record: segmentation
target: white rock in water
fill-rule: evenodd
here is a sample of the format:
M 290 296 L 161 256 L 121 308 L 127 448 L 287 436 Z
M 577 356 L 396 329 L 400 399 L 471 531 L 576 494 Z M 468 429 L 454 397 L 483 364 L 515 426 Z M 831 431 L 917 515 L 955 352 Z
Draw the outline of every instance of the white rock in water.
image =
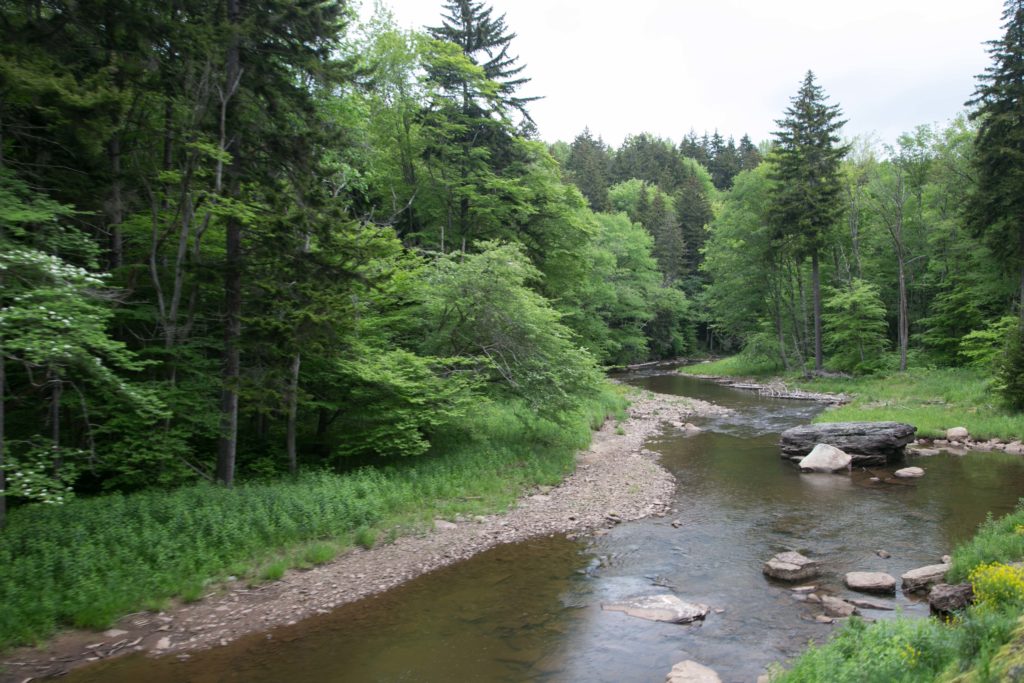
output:
M 623 612 L 631 616 L 649 620 L 676 623 L 688 623 L 705 617 L 711 609 L 707 605 L 688 603 L 675 596 L 666 594 L 655 595 L 638 597 L 621 603 L 602 604 L 602 610 Z
M 687 660 L 676 664 L 666 678 L 666 683 L 721 683 L 721 679 L 716 672 L 706 667 L 691 660 Z
M 799 466 L 802 471 L 813 472 L 834 472 L 849 469 L 852 459 L 850 455 L 831 445 L 818 443 L 810 453 L 799 461 Z
M 819 567 L 816 562 L 796 552 L 787 552 L 776 555 L 763 565 L 763 573 L 775 579 L 787 581 L 802 581 L 816 576 L 819 572 Z
M 950 441 L 965 441 L 969 436 L 969 431 L 964 427 L 954 427 L 946 430 L 946 439 Z
M 852 590 L 870 593 L 883 593 L 890 594 L 895 592 L 896 581 L 894 577 L 886 573 L 880 572 L 850 572 L 845 575 L 844 580 L 845 585 Z
M 919 478 L 924 476 L 925 472 L 921 467 L 907 467 L 895 471 L 894 476 L 898 478 Z
M 944 583 L 945 576 L 951 565 L 945 564 L 931 565 L 912 570 L 905 573 L 901 577 L 903 590 L 912 592 L 923 590 L 934 584 Z

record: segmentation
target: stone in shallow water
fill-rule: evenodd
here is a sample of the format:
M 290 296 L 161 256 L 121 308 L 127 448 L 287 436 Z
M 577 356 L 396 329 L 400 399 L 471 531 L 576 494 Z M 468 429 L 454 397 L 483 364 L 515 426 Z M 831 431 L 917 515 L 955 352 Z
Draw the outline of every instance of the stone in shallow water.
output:
M 946 439 L 949 441 L 965 441 L 969 436 L 969 431 L 963 427 L 954 427 L 946 430 Z
M 901 576 L 903 590 L 911 592 L 922 591 L 935 584 L 943 583 L 946 574 L 950 567 L 949 564 L 939 564 L 937 565 L 931 565 L 912 570 L 905 573 Z
M 676 664 L 666 678 L 666 683 L 721 683 L 721 679 L 716 672 L 709 668 L 699 664 L 691 660 L 687 660 Z
M 894 577 L 886 573 L 880 572 L 850 572 L 845 575 L 844 580 L 845 585 L 852 590 L 870 593 L 877 593 L 890 594 L 895 593 L 896 581 Z
M 924 476 L 925 472 L 921 467 L 907 467 L 895 471 L 894 476 L 898 478 L 919 478 Z
M 688 623 L 705 617 L 710 609 L 707 605 L 688 603 L 675 596 L 666 594 L 659 595 L 643 596 L 618 603 L 602 604 L 602 610 L 622 612 L 632 616 L 649 620 L 676 623 Z
M 822 605 L 827 616 L 843 618 L 851 616 L 858 613 L 857 608 L 844 600 L 831 596 L 822 596 Z
M 800 470 L 807 472 L 819 472 L 830 473 L 849 470 L 852 457 L 840 449 L 830 445 L 820 443 L 815 445 L 812 451 L 799 462 Z
M 819 564 L 799 553 L 790 551 L 776 555 L 763 565 L 763 573 L 772 578 L 785 581 L 802 581 L 816 576 L 819 572 Z
M 891 611 L 895 609 L 894 603 L 884 602 L 861 598 L 851 598 L 847 601 L 859 608 L 864 609 Z

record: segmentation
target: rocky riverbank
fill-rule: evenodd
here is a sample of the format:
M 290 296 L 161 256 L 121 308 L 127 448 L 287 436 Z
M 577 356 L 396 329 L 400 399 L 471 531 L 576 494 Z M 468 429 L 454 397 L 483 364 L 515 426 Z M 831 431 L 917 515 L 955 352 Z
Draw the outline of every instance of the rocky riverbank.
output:
M 330 563 L 307 571 L 291 570 L 281 580 L 253 588 L 241 581 L 226 584 L 197 603 L 176 606 L 161 613 L 138 613 L 127 616 L 105 633 L 74 631 L 59 636 L 43 647 L 17 650 L 4 658 L 0 681 L 17 681 L 59 675 L 74 667 L 129 652 L 188 657 L 190 652 L 226 644 L 242 636 L 291 624 L 350 602 L 387 590 L 423 574 L 467 558 L 499 544 L 552 534 L 582 535 L 626 521 L 668 512 L 676 481 L 656 462 L 656 454 L 643 448 L 646 439 L 665 427 L 694 432 L 687 419 L 724 413 L 727 409 L 694 399 L 638 391 L 633 397 L 627 420 L 610 420 L 595 434 L 591 447 L 577 456 L 577 469 L 558 486 L 531 491 L 505 513 L 467 519 L 435 520 L 434 529 L 367 550 L 355 549 Z

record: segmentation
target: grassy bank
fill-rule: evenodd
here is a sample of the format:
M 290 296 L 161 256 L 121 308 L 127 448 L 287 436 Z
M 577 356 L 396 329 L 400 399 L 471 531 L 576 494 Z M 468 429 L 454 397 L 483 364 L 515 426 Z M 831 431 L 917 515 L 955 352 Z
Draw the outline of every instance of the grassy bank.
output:
M 916 425 L 919 436 L 942 437 L 948 427 L 963 426 L 977 439 L 997 438 L 1005 440 L 1020 439 L 1024 433 L 1024 415 L 1011 413 L 1001 405 L 989 385 L 989 377 L 979 370 L 966 368 L 949 368 L 911 369 L 904 373 L 881 374 L 872 376 L 805 379 L 796 373 L 782 373 L 776 365 L 752 363 L 739 355 L 717 361 L 683 368 L 683 372 L 720 376 L 746 377 L 762 381 L 777 377 L 790 386 L 816 392 L 843 393 L 853 398 L 850 403 L 819 415 L 816 421 L 862 421 L 896 420 Z
M 41 640 L 63 626 L 104 628 L 121 615 L 139 609 L 161 607 L 169 598 L 198 599 L 215 583 L 233 574 L 256 581 L 279 578 L 287 568 L 324 563 L 351 544 L 371 545 L 381 539 L 421 528 L 436 516 L 484 513 L 504 509 L 529 485 L 558 483 L 573 467 L 575 452 L 589 443 L 592 428 L 625 408 L 623 397 L 610 388 L 579 412 L 559 424 L 537 418 L 526 405 L 482 405 L 474 414 L 435 438 L 431 454 L 378 468 L 365 468 L 349 473 L 309 472 L 294 480 L 242 484 L 231 490 L 204 484 L 179 489 L 73 500 L 62 506 L 34 506 L 13 510 L 0 540 L 0 648 Z
M 978 602 L 953 620 L 897 618 L 870 624 L 854 619 L 824 646 L 810 648 L 785 671 L 777 673 L 772 680 L 778 683 L 819 683 L 823 681 L 859 683 L 921 682 L 978 683 L 1019 680 L 1024 667 L 1024 568 L 1011 565 L 1024 557 L 1024 508 L 1006 517 L 985 523 L 974 539 L 957 549 L 947 580 L 951 582 L 971 580 Z

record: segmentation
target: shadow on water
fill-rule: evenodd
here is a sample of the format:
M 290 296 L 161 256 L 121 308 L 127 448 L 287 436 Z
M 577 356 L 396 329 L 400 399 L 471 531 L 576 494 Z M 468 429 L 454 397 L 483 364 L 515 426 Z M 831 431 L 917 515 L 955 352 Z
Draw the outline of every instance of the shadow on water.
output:
M 688 438 L 670 430 L 648 443 L 679 481 L 673 515 L 621 525 L 606 536 L 586 542 L 549 538 L 497 548 L 462 563 L 427 575 L 385 594 L 342 607 L 324 616 L 197 655 L 188 660 L 129 658 L 82 670 L 67 678 L 74 681 L 394 681 L 661 681 L 674 662 L 691 658 L 717 670 L 724 681 L 754 681 L 767 664 L 796 655 L 809 640 L 823 641 L 835 627 L 814 623 L 815 606 L 796 601 L 788 587 L 767 581 L 760 571 L 763 561 L 777 552 L 794 548 L 822 561 L 826 572 L 815 582 L 824 591 L 843 595 L 842 575 L 849 570 L 876 570 L 898 575 L 914 567 L 933 563 L 970 535 L 990 510 L 995 516 L 1010 511 L 1024 490 L 1024 460 L 1004 454 L 941 455 L 919 461 L 927 477 L 905 486 L 875 484 L 864 471 L 846 475 L 802 475 L 778 456 L 778 431 L 808 421 L 822 409 L 818 404 L 772 399 L 671 373 L 629 376 L 630 383 L 658 392 L 691 396 L 730 407 L 735 413 L 702 421 L 703 433 Z M 717 609 L 702 625 L 682 626 L 649 622 L 599 608 L 601 603 L 642 594 L 667 591 Z M 927 607 L 899 594 L 892 602 L 907 614 L 925 615 Z M 865 611 L 865 616 L 888 619 L 894 612 Z M 893 557 L 879 558 L 876 549 L 886 549 Z

